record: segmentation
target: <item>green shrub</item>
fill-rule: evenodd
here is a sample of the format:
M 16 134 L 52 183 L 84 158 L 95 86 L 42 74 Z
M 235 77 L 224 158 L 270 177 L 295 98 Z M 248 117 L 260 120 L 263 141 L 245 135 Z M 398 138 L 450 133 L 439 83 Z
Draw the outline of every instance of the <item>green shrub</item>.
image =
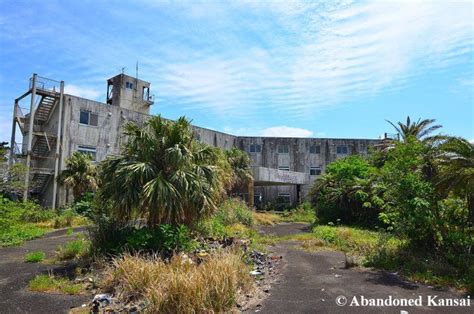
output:
M 230 236 L 226 230 L 226 227 L 236 224 L 241 224 L 247 226 L 253 226 L 254 212 L 247 206 L 245 202 L 239 199 L 233 198 L 227 200 L 221 204 L 215 213 L 207 219 L 198 221 L 194 226 L 194 230 L 200 235 L 204 237 L 221 238 L 228 236 Z
M 127 226 L 118 228 L 114 220 L 102 219 L 98 223 L 96 227 L 91 230 L 91 237 L 93 249 L 98 253 L 113 254 L 119 254 L 125 251 L 149 251 L 161 253 L 168 255 L 174 252 L 185 251 L 185 252 L 194 250 L 198 244 L 191 235 L 189 228 L 184 225 L 173 226 L 169 224 L 163 224 L 154 229 L 150 229 L 146 227 Z
M 55 218 L 58 215 L 52 210 L 50 210 L 44 209 L 39 206 L 35 205 L 31 205 L 29 206 L 27 205 L 25 209 L 21 215 L 20 219 L 25 222 L 42 222 L 50 220 Z
M 25 258 L 25 262 L 30 263 L 37 263 L 42 261 L 45 259 L 46 255 L 43 251 L 36 251 L 34 252 L 30 252 L 26 254 Z
M 79 239 L 71 241 L 59 247 L 56 254 L 58 259 L 62 261 L 76 258 L 80 258 L 85 257 L 88 253 L 90 249 L 90 242 L 80 237 Z
M 71 209 L 79 215 L 86 217 L 92 220 L 94 219 L 96 215 L 95 213 L 94 194 L 89 192 L 83 195 L 79 200 L 74 202 L 71 206 Z

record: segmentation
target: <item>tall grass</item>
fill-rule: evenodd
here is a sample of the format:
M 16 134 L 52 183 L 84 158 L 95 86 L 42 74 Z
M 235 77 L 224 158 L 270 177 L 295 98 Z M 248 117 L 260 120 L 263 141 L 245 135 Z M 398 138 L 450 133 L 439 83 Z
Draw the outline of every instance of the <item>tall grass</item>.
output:
M 199 265 L 183 260 L 179 255 L 172 258 L 170 262 L 166 263 L 160 258 L 126 254 L 119 258 L 114 259 L 112 263 L 105 271 L 106 275 L 103 281 L 103 286 L 106 290 L 115 292 L 120 300 L 126 302 L 141 300 L 146 300 L 148 305 L 147 312 L 154 313 L 158 312 L 171 313 L 222 312 L 231 310 L 237 299 L 239 290 L 249 291 L 252 287 L 252 281 L 249 275 L 249 268 L 243 263 L 240 254 L 232 252 L 221 252 L 208 258 Z

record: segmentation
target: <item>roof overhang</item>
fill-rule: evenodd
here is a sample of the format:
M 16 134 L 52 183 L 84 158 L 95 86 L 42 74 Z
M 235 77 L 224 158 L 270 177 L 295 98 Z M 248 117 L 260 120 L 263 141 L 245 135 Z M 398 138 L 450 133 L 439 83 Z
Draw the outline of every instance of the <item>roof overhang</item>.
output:
M 272 168 L 253 166 L 252 169 L 254 181 L 254 186 L 261 186 L 284 185 L 302 185 L 309 184 L 309 174 L 298 172 L 280 170 Z

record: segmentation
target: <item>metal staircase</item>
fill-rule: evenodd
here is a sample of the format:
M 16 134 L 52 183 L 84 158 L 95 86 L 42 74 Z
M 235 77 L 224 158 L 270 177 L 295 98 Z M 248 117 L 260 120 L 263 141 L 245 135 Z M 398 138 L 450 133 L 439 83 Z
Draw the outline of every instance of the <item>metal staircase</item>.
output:
M 64 83 L 34 75 L 30 80 L 29 90 L 21 96 L 15 100 L 13 123 L 12 147 L 17 147 L 15 140 L 15 130 L 17 126 L 25 139 L 28 139 L 28 143 L 22 143 L 21 152 L 13 151 L 10 156 L 11 163 L 18 162 L 24 162 L 27 167 L 26 182 L 28 186 L 24 196 L 25 200 L 29 194 L 39 194 L 43 193 L 49 183 L 53 178 L 57 164 L 58 153 L 60 144 L 57 133 L 50 131 L 57 128 L 50 125 L 51 118 L 55 116 L 60 119 L 60 114 L 56 115 L 55 110 L 60 101 L 62 95 L 60 86 L 64 87 Z M 31 95 L 30 109 L 21 108 L 19 104 L 20 100 Z M 28 112 L 25 115 L 23 109 Z M 33 123 L 32 127 L 29 123 Z

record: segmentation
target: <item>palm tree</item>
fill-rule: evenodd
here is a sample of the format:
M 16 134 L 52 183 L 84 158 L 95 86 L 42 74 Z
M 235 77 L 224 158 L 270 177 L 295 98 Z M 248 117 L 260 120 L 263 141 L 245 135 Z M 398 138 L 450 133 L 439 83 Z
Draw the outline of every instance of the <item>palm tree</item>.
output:
M 212 162 L 216 159 L 214 150 L 209 146 L 196 142 L 190 129 L 190 123 L 186 118 L 182 117 L 175 122 L 169 121 L 158 116 L 150 118 L 141 128 L 133 123 L 126 124 L 124 128 L 128 140 L 124 147 L 121 156 L 111 156 L 104 161 L 101 166 L 102 185 L 99 196 L 103 201 L 110 202 L 113 213 L 122 223 L 133 218 L 146 218 L 149 227 L 155 227 L 160 223 L 181 224 L 192 224 L 194 220 L 209 213 L 215 209 L 216 191 L 219 187 L 218 171 Z
M 426 140 L 426 141 L 435 139 L 437 137 L 433 137 L 427 136 L 436 130 L 442 127 L 441 125 L 431 125 L 437 120 L 433 119 L 423 119 L 419 118 L 416 122 L 412 122 L 409 116 L 407 116 L 406 123 L 399 122 L 395 124 L 387 119 L 386 121 L 391 124 L 400 135 L 405 142 L 408 137 L 414 137 L 419 140 Z
M 75 152 L 66 160 L 66 168 L 58 178 L 59 182 L 71 188 L 75 199 L 80 198 L 85 192 L 94 191 L 98 188 L 98 181 L 96 168 L 92 161 L 91 155 Z
M 438 189 L 446 193 L 451 192 L 458 196 L 466 199 L 470 213 L 471 221 L 474 219 L 474 145 L 464 138 L 452 137 L 445 141 L 440 147 L 440 153 L 438 157 L 439 168 L 439 172 L 436 183 Z
M 233 187 L 242 187 L 247 185 L 253 180 L 252 173 L 250 166 L 250 159 L 248 154 L 234 147 L 225 152 L 229 163 L 231 167 L 233 175 L 234 182 Z

